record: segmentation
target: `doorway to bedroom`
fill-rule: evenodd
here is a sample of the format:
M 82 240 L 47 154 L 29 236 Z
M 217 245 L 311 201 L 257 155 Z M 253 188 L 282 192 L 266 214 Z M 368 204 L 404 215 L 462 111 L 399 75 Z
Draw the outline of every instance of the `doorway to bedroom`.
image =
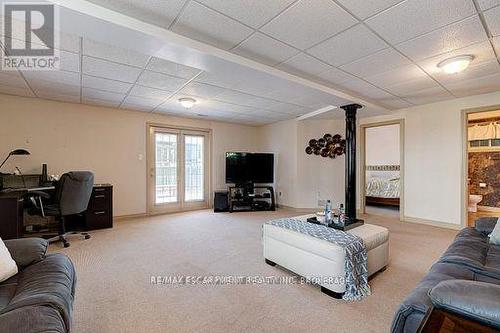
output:
M 367 214 L 396 217 L 397 218 L 403 216 L 401 207 L 403 179 L 402 174 L 403 146 L 402 142 L 403 120 L 397 120 L 392 122 L 388 122 L 362 125 L 361 130 L 362 161 L 361 162 L 361 211 Z

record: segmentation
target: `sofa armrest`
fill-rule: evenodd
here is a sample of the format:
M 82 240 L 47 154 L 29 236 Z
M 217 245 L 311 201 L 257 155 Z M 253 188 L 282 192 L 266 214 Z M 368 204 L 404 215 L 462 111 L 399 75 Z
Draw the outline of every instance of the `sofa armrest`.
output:
M 500 313 L 499 309 L 500 291 L 500 285 L 497 285 L 483 282 L 463 280 L 449 280 L 441 282 L 429 291 L 429 295 L 434 306 L 445 310 L 480 322 L 493 327 L 500 328 Z
M 13 259 L 20 268 L 23 268 L 29 265 L 39 261 L 45 258 L 46 252 L 49 244 L 47 240 L 40 238 L 25 238 L 23 239 L 19 239 L 5 240 L 4 242 L 11 255 Z
M 500 217 L 481 217 L 475 221 L 475 229 L 485 235 L 486 235 L 490 234 L 493 230 L 499 218 Z

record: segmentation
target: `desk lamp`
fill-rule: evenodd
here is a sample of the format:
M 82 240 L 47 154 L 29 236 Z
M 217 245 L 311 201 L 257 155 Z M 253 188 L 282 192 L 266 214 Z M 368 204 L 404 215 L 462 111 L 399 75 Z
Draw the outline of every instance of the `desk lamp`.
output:
M 5 159 L 0 166 L 0 169 L 12 155 L 30 155 L 30 154 L 27 150 L 23 149 L 16 149 L 12 151 L 11 151 Z

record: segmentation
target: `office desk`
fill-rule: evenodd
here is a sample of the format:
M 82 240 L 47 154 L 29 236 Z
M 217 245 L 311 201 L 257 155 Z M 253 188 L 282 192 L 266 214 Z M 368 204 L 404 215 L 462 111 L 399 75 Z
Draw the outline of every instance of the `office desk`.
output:
M 33 191 L 49 191 L 54 190 L 54 186 L 47 186 L 43 187 L 36 187 L 2 191 L 0 193 L 0 237 L 3 239 L 11 239 L 29 236 L 31 235 L 25 231 L 24 220 L 24 198 L 26 193 Z M 112 200 L 112 185 L 108 184 L 98 184 L 94 185 L 92 194 L 86 211 L 73 219 L 69 219 L 70 225 L 76 220 L 78 220 L 78 225 L 82 226 L 85 230 L 91 230 L 105 228 L 112 228 L 113 224 L 112 215 L 113 217 Z

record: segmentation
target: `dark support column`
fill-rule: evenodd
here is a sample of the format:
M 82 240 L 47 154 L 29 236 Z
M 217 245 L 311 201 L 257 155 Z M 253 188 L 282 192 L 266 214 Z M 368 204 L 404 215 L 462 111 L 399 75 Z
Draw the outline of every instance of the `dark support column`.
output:
M 356 111 L 363 106 L 356 104 L 349 104 L 340 107 L 345 110 L 346 116 L 346 152 L 345 161 L 346 165 L 345 176 L 345 199 L 346 221 L 346 226 L 358 222 L 356 214 Z

